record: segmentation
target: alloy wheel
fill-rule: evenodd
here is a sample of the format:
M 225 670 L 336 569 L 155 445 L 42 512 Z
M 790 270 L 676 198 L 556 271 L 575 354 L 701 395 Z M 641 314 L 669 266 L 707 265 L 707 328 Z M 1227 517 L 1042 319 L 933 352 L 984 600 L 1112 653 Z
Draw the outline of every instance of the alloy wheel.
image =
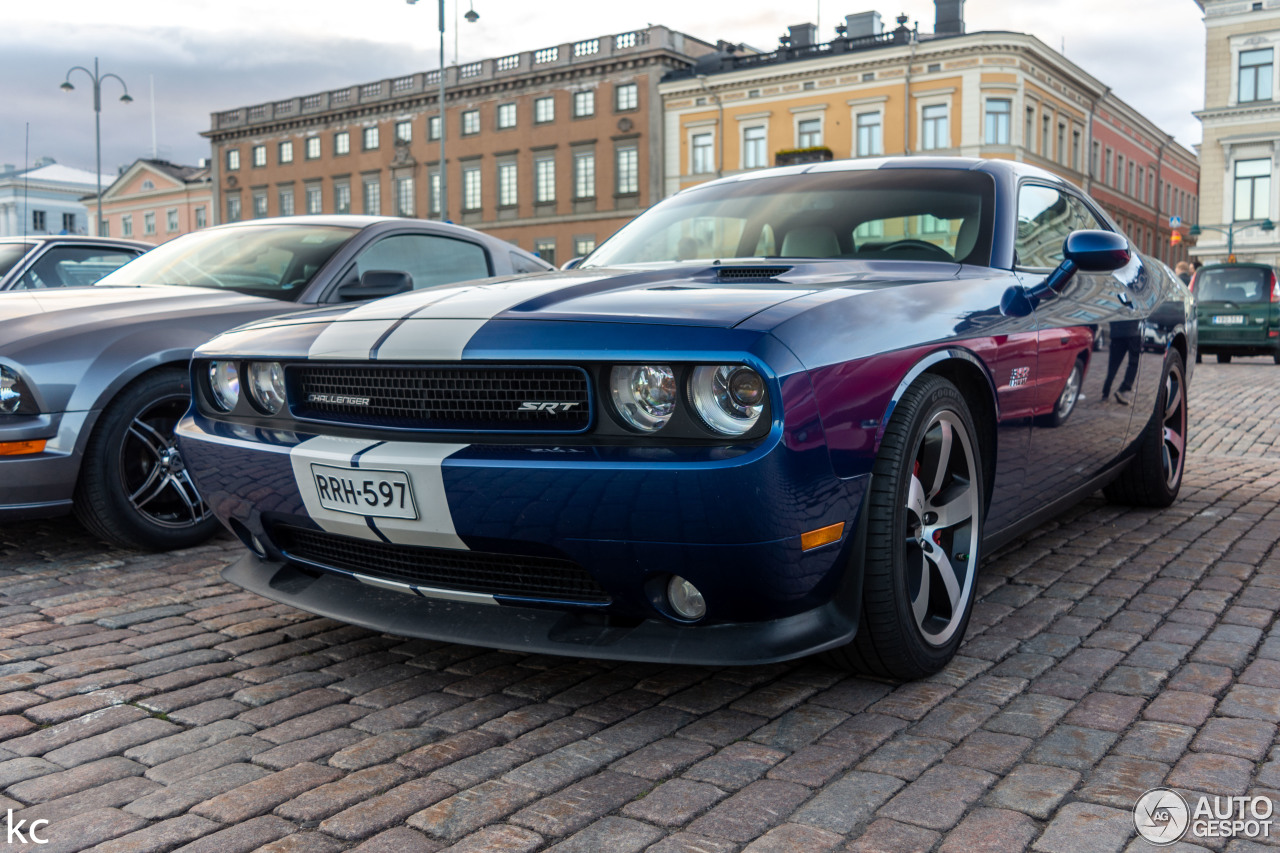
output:
M 1186 387 L 1181 368 L 1178 364 L 1173 364 L 1166 375 L 1163 395 L 1164 407 L 1162 414 L 1162 463 L 1166 484 L 1172 489 L 1179 483 L 1183 466 L 1187 427 Z
M 129 424 L 119 451 L 119 466 L 122 489 L 134 511 L 152 523 L 165 528 L 186 528 L 195 526 L 208 519 L 212 512 L 200 497 L 176 445 L 174 428 L 189 404 L 185 397 L 173 396 L 153 402 L 136 415 Z

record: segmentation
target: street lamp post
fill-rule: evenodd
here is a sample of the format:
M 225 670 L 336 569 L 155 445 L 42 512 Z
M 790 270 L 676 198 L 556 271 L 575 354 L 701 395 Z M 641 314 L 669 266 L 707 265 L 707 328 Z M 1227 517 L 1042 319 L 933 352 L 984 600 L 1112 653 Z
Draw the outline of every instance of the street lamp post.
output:
M 439 60 L 438 89 L 439 141 L 439 177 L 440 221 L 448 221 L 447 202 L 447 171 L 445 159 L 446 149 L 445 86 L 445 0 L 438 0 Z M 479 15 L 472 7 L 465 15 L 467 21 L 473 23 L 479 19 Z M 405 0 L 408 5 L 415 5 L 419 0 Z
M 1277 227 L 1269 218 L 1259 223 L 1254 222 L 1239 224 L 1234 223 L 1228 224 L 1225 228 L 1214 226 L 1192 225 L 1189 230 L 1189 236 L 1198 237 L 1205 231 L 1213 231 L 1227 235 L 1227 250 L 1228 262 L 1232 262 L 1235 233 L 1256 226 L 1263 232 L 1273 232 Z
M 73 91 L 74 87 L 70 81 L 71 74 L 76 70 L 80 70 L 90 77 L 93 87 L 93 102 L 95 114 L 95 139 L 97 195 L 97 218 L 94 229 L 95 234 L 100 233 L 102 222 L 101 146 L 100 129 L 101 99 L 101 85 L 106 79 L 113 78 L 120 82 L 124 92 L 120 99 L 125 104 L 133 101 L 127 90 L 127 85 L 123 79 L 114 73 L 99 74 L 99 60 L 95 56 L 93 72 L 82 66 L 75 66 L 68 70 L 64 83 L 59 87 L 65 91 Z

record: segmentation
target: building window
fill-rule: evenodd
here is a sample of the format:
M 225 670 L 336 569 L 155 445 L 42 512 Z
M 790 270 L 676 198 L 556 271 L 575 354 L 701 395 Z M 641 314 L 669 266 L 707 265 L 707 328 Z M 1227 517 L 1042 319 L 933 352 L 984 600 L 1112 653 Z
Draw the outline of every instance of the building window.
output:
M 461 112 L 461 131 L 463 136 L 478 134 L 480 129 L 480 117 L 478 109 Z
M 253 214 L 254 218 L 262 218 L 268 216 L 268 202 L 266 190 L 253 191 L 252 198 Z M 150 227 L 154 227 L 153 221 Z
M 809 148 L 818 147 L 823 144 L 822 135 L 822 121 L 818 118 L 801 120 L 797 125 L 797 148 Z
M 950 147 L 950 137 L 947 105 L 930 105 L 924 107 L 922 111 L 922 150 L 936 150 Z
M 693 135 L 691 142 L 691 174 L 706 174 L 714 171 L 714 141 L 712 133 L 702 133 Z
M 556 243 L 554 239 L 535 239 L 534 244 L 534 253 L 543 260 L 553 265 L 555 264 L 556 247 Z
M 462 206 L 464 211 L 477 211 L 481 209 L 482 201 L 482 191 L 481 172 L 479 166 L 473 166 L 462 169 Z
M 554 98 L 549 96 L 547 97 L 539 98 L 534 101 L 534 119 L 535 123 L 546 123 L 554 120 Z
M 73 213 L 62 213 L 62 231 L 68 234 L 73 234 L 77 233 L 76 228 L 76 215 Z
M 587 237 L 574 237 L 574 257 L 584 257 L 590 254 L 595 249 L 596 243 L 594 236 Z
M 309 214 L 318 214 L 323 212 L 322 191 L 321 186 L 317 184 L 307 186 L 305 190 L 306 202 L 306 212 Z
M 554 203 L 556 199 L 555 168 L 555 159 L 551 156 L 537 158 L 534 163 L 535 171 L 535 203 Z
M 1024 132 L 1024 146 L 1029 153 L 1035 150 L 1035 108 L 1030 106 L 1026 108 L 1026 114 Z
M 195 221 L 195 225 L 196 229 L 201 229 L 207 226 L 207 217 L 206 208 L 203 206 L 199 206 L 194 209 Z
M 766 127 L 762 125 L 756 125 L 743 128 L 743 156 L 742 167 L 748 169 L 768 166 L 766 144 Z
M 294 190 L 291 185 L 286 187 L 280 187 L 278 191 L 278 204 L 280 216 L 292 216 L 296 213 L 295 206 Z
M 517 164 L 512 162 L 499 163 L 497 172 L 498 186 L 498 207 L 512 207 L 518 204 L 518 179 Z
M 403 177 L 395 179 L 395 190 L 396 210 L 397 216 L 408 217 L 415 217 L 414 181 L 413 177 Z
M 440 198 L 440 172 L 437 170 L 429 173 L 428 182 L 428 203 L 429 215 L 435 216 L 439 216 L 441 211 Z
M 319 137 L 311 137 L 306 139 L 305 144 L 305 156 L 307 160 L 312 160 L 319 159 L 321 155 L 321 141 Z
M 615 110 L 620 111 L 635 110 L 638 106 L 638 84 L 634 83 L 628 83 L 615 86 Z
M 231 149 L 226 152 L 226 169 L 229 171 L 235 171 L 240 169 L 240 153 L 238 149 Z
M 278 147 L 278 159 L 279 163 L 284 164 L 292 163 L 294 158 L 293 153 L 293 141 L 282 141 Z
M 1066 164 L 1067 160 L 1066 135 L 1066 125 L 1060 123 L 1057 128 L 1056 145 L 1056 154 L 1058 162 Z
M 351 211 L 351 188 L 349 182 L 345 181 L 335 182 L 333 190 L 334 198 L 334 209 L 336 213 L 343 214 L 349 214 Z
M 862 157 L 869 156 L 877 156 L 883 154 L 882 120 L 881 113 L 875 112 L 858 114 L 856 119 L 857 129 L 857 139 L 856 156 Z
M 179 218 L 178 211 L 175 207 L 167 210 L 166 215 L 166 220 L 167 232 L 171 233 L 176 232 L 179 228 Z
M 517 123 L 517 105 L 513 103 L 499 105 L 497 109 L 497 129 L 506 129 L 515 127 Z
M 267 162 L 266 145 L 254 145 L 251 150 L 252 164 L 253 168 L 265 167 Z
M 99 236 L 108 237 L 110 234 L 109 221 L 105 219 L 99 220 Z
M 142 182 L 141 189 L 144 191 L 155 190 L 155 184 L 151 179 L 147 179 Z
M 408 143 L 412 141 L 412 122 L 408 120 L 396 122 L 394 129 L 395 139 L 398 142 Z
M 574 153 L 574 199 L 585 199 L 595 197 L 595 155 L 593 151 L 579 151 Z
M 363 150 L 376 150 L 379 146 L 379 128 L 375 126 L 364 128 L 362 134 L 362 144 Z
M 363 211 L 365 215 L 381 215 L 380 179 L 377 175 L 364 177 L 362 185 L 363 197 Z
M 1052 159 L 1051 140 L 1051 131 L 1052 118 L 1047 112 L 1042 117 L 1042 124 L 1040 140 L 1040 152 L 1041 156 L 1047 159 Z
M 238 197 L 234 196 L 229 196 L 227 200 L 227 205 L 228 221 L 238 221 L 240 213 L 240 202 Z M 121 235 L 124 237 L 133 237 L 133 219 L 132 215 L 124 215 L 121 219 Z M 35 213 L 42 213 L 38 211 Z
M 42 232 L 46 231 L 46 212 L 42 210 L 32 210 L 32 230 L 38 232 Z
M 341 131 L 336 133 L 333 138 L 334 144 L 334 155 L 339 156 L 348 154 L 350 150 L 350 135 L 348 131 Z
M 143 214 L 144 224 L 144 235 L 156 235 L 156 215 L 154 211 L 148 211 Z
M 1107 147 L 1105 157 L 1105 183 L 1110 186 L 1114 186 L 1113 149 Z
M 1072 134 L 1071 163 L 1071 168 L 1076 171 L 1080 171 L 1081 140 L 1081 132 L 1077 129 L 1073 129 Z
M 429 141 L 438 141 L 440 138 L 441 117 L 437 115 L 427 117 L 427 135 Z
M 1234 206 L 1234 221 L 1244 221 L 1264 219 L 1269 218 L 1271 187 L 1271 160 L 1267 158 L 1237 161 L 1235 165 Z
M 594 90 L 583 91 L 575 92 L 573 96 L 573 115 L 575 118 L 586 117 L 594 115 L 595 107 Z
M 1128 185 L 1126 180 L 1125 159 L 1122 154 L 1117 154 L 1116 177 L 1116 188 L 1126 194 L 1128 190 Z
M 1006 99 L 989 99 L 986 103 L 985 126 L 985 135 L 984 140 L 986 144 L 1003 145 L 1010 145 L 1010 127 L 1011 101 Z
M 638 193 L 638 148 L 632 145 L 620 147 L 616 150 L 616 191 L 619 195 Z
M 227 222 L 233 222 L 240 221 L 242 217 L 242 207 L 240 195 L 234 195 L 227 198 Z M 126 217 L 127 221 L 123 223 L 126 236 L 132 236 L 132 217 Z
M 1242 103 L 1255 101 L 1272 100 L 1272 76 L 1273 48 L 1242 51 L 1239 56 L 1238 102 Z

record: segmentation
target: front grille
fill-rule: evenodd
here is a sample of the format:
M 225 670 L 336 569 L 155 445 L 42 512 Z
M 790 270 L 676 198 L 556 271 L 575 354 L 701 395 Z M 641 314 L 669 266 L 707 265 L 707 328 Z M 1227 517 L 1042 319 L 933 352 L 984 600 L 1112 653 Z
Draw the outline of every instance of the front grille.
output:
M 789 271 L 792 267 L 769 267 L 746 266 L 742 267 L 722 267 L 717 270 L 717 276 L 719 281 L 764 280 L 773 279 Z
M 398 366 L 368 365 L 350 366 L 305 364 L 287 367 L 290 400 L 295 417 L 380 427 L 444 431 L 542 432 L 581 432 L 589 426 L 591 415 L 587 372 L 577 367 Z
M 277 524 L 272 531 L 275 542 L 287 556 L 322 566 L 355 572 L 381 579 L 475 593 L 600 604 L 610 602 L 610 597 L 580 565 L 566 559 L 457 550 L 372 542 L 329 533 Z

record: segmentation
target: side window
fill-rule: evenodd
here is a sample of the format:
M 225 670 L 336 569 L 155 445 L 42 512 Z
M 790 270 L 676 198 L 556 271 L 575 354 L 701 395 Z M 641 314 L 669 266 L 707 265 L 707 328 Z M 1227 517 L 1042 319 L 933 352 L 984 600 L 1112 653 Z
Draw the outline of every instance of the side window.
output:
M 513 252 L 509 252 L 512 268 L 514 273 L 529 273 L 548 272 L 547 268 L 539 263 L 534 259 L 521 253 Z
M 13 289 L 35 289 L 68 286 L 89 286 L 140 254 L 126 250 L 89 247 L 62 247 L 51 249 L 39 258 L 15 284 Z
M 491 272 L 487 254 L 481 246 L 467 241 L 425 234 L 391 236 L 379 241 L 364 251 L 356 260 L 356 276 L 368 271 L 404 271 L 412 277 L 415 290 L 423 288 L 490 276 Z
M 1084 229 L 1104 229 L 1105 227 L 1081 201 L 1054 188 L 1034 185 L 1023 185 L 1019 191 L 1018 218 L 1015 248 L 1018 266 L 1032 268 L 1051 269 L 1061 263 L 1063 242 L 1071 232 Z

